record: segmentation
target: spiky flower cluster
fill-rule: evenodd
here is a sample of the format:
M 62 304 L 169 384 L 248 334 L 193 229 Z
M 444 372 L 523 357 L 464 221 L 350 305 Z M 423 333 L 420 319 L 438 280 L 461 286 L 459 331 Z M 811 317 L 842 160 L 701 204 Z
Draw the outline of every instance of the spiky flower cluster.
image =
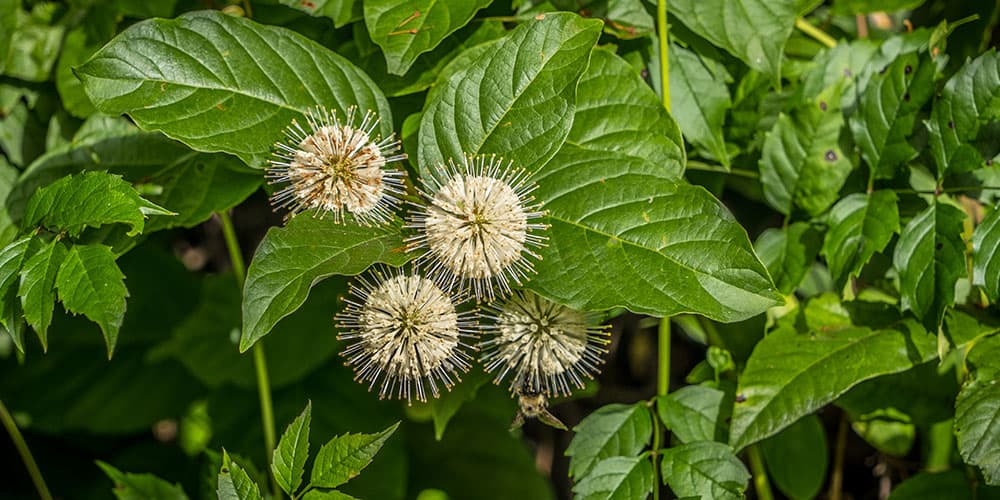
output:
M 543 211 L 532 195 L 535 188 L 527 172 L 495 156 L 471 156 L 436 166 L 420 192 L 424 202 L 416 204 L 406 226 L 416 234 L 406 239 L 406 251 L 419 252 L 413 272 L 378 269 L 358 279 L 336 320 L 341 339 L 349 344 L 342 354 L 356 372 L 356 379 L 379 389 L 380 397 L 425 401 L 428 391 L 438 397 L 441 385 L 449 389 L 471 365 L 470 351 L 481 347 L 486 371 L 495 372 L 497 384 L 510 375 L 510 387 L 521 403 L 521 415 L 558 423 L 546 410 L 548 397 L 565 395 L 598 372 L 607 337 L 590 316 L 526 292 L 511 292 L 513 287 L 523 285 L 534 271 L 537 249 L 545 244 Z M 289 210 L 291 215 L 309 210 L 319 217 L 331 215 L 336 223 L 382 224 L 391 220 L 404 193 L 402 172 L 387 168 L 388 164 L 405 158 L 395 138 L 372 138 L 379 121 L 370 110 L 357 124 L 352 107 L 342 122 L 333 111 L 319 110 L 309 113 L 304 127 L 294 120 L 287 131 L 288 143 L 280 143 L 267 175 L 272 183 L 288 183 L 271 198 L 275 207 Z M 486 340 L 476 345 L 476 311 L 458 312 L 461 298 L 470 295 L 489 302 L 509 296 L 508 300 L 487 306 Z
M 355 368 L 357 380 L 369 383 L 370 388 L 381 383 L 380 398 L 396 397 L 410 401 L 414 397 L 420 401 L 426 401 L 425 380 L 434 398 L 440 394 L 439 383 L 449 388 L 460 379 L 459 373 L 469 370 L 471 358 L 464 350 L 473 348 L 462 339 L 474 337 L 475 322 L 471 312 L 457 312 L 455 305 L 456 300 L 432 281 L 417 274 L 376 270 L 371 277 L 359 277 L 356 286 L 351 287 L 351 298 L 345 299 L 346 307 L 335 317 L 342 332 L 337 339 L 351 343 L 343 352 L 348 364 Z
M 407 240 L 409 250 L 423 250 L 418 260 L 432 278 L 448 288 L 470 289 L 476 298 L 493 300 L 496 288 L 502 295 L 510 294 L 511 282 L 521 285 L 534 270 L 531 258 L 540 258 L 532 249 L 541 246 L 546 239 L 538 233 L 548 227 L 538 221 L 545 214 L 530 195 L 536 186 L 527 181 L 527 173 L 496 157 L 465 157 L 459 165 L 452 160 L 445 166 L 439 166 L 437 172 L 427 183 L 428 190 L 420 192 L 426 200 L 426 206 L 418 206 L 408 225 L 419 233 Z
M 338 224 L 350 216 L 361 225 L 376 225 L 390 221 L 399 203 L 398 199 L 404 192 L 401 171 L 386 168 L 387 164 L 407 158 L 405 154 L 396 154 L 400 143 L 392 136 L 381 140 L 372 134 L 380 123 L 372 111 L 366 112 L 359 125 L 355 123 L 356 108 L 350 107 L 343 122 L 334 112 L 321 108 L 308 112 L 306 129 L 294 119 L 286 131 L 288 143 L 279 142 L 267 176 L 271 183 L 288 183 L 271 197 L 272 204 L 277 208 L 288 210 L 290 215 L 311 210 L 318 218 L 330 214 Z
M 605 329 L 596 325 L 596 317 L 547 300 L 533 293 L 518 291 L 502 304 L 490 306 L 486 315 L 493 322 L 482 329 L 492 336 L 479 344 L 484 353 L 481 358 L 487 372 L 496 373 L 495 383 L 499 383 L 510 374 L 510 391 L 520 394 L 541 394 L 547 396 L 563 396 L 571 394 L 571 387 L 583 388 L 583 378 L 591 378 L 598 373 L 609 339 Z

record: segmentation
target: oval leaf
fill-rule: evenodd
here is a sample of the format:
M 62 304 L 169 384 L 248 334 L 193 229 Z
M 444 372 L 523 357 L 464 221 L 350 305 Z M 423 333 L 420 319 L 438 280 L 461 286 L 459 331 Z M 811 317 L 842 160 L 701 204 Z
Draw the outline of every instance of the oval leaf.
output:
M 737 399 L 732 418 L 730 442 L 737 450 L 775 434 L 804 416 L 832 401 L 858 383 L 880 375 L 901 372 L 936 356 L 936 339 L 912 322 L 904 322 L 895 329 L 874 330 L 864 327 L 848 327 L 836 330 L 812 332 L 803 335 L 786 328 L 778 329 L 759 342 L 748 360 L 737 389 Z
M 419 55 L 433 49 L 449 35 L 469 22 L 477 11 L 489 4 L 493 0 L 449 0 L 445 1 L 431 0 L 365 0 L 364 5 L 364 18 L 372 41 L 381 47 L 384 53 L 388 70 L 391 74 L 402 75 L 406 73 Z
M 622 456 L 636 456 L 649 443 L 652 435 L 652 423 L 648 409 L 641 403 L 630 405 L 614 404 L 601 407 L 582 420 L 574 429 L 575 434 L 565 454 L 571 457 L 569 475 L 579 479 L 588 475 L 598 462 L 609 457 Z
M 761 443 L 761 448 L 770 476 L 780 491 L 792 499 L 811 499 L 816 498 L 825 481 L 828 459 L 827 441 L 820 418 L 811 414 Z
M 784 46 L 794 27 L 798 9 L 798 2 L 791 0 L 671 0 L 669 5 L 670 15 L 675 16 L 696 33 L 740 59 L 753 68 L 777 79 L 780 75 Z
M 731 415 L 733 400 L 731 393 L 727 395 L 724 391 L 708 386 L 691 385 L 657 398 L 657 409 L 662 422 L 681 443 L 688 443 L 698 441 L 726 441 L 728 428 L 727 423 Z
M 694 52 L 677 45 L 671 45 L 669 52 L 669 74 L 671 111 L 687 140 L 706 151 L 726 168 L 731 165 L 722 130 L 725 119 L 726 111 L 733 106 L 724 76 L 716 73 Z M 724 71 L 721 65 L 715 65 L 718 71 Z
M 946 309 L 955 303 L 955 285 L 958 279 L 966 275 L 965 243 L 962 238 L 963 226 L 966 215 L 962 210 L 952 205 L 935 202 L 911 220 L 902 231 L 894 253 L 893 262 L 900 278 L 901 305 L 903 310 L 911 310 L 934 332 L 941 323 Z
M 601 31 L 601 22 L 566 13 L 544 14 L 543 19 L 525 22 L 504 38 L 491 45 L 490 51 L 470 65 L 454 74 L 430 93 L 422 117 L 419 132 L 419 163 L 424 172 L 436 165 L 471 154 L 495 153 L 516 162 L 518 166 L 534 170 L 554 155 L 569 133 L 572 123 L 577 84 Z
M 390 136 L 392 121 L 388 103 L 375 84 L 359 69 L 344 58 L 305 37 L 286 29 L 261 25 L 241 17 L 230 16 L 217 11 L 201 11 L 186 14 L 172 20 L 154 19 L 137 23 L 121 33 L 76 71 L 90 99 L 100 111 L 110 114 L 129 114 L 141 128 L 159 130 L 197 150 L 227 152 L 238 156 L 251 167 L 263 167 L 284 130 L 295 119 L 304 123 L 305 112 L 317 106 L 342 110 L 355 105 L 362 110 L 375 110 L 381 118 L 381 136 Z
M 997 207 L 985 217 L 979 225 L 975 228 L 972 239 L 973 245 L 973 284 L 983 287 L 990 300 L 997 302 L 1000 298 L 1000 207 Z
M 663 451 L 661 466 L 664 484 L 668 484 L 678 498 L 698 498 L 706 500 L 716 500 L 741 499 L 751 476 L 743 464 L 733 453 L 732 449 L 725 444 L 708 441 L 701 441 L 676 446 Z
M 243 353 L 269 332 L 280 319 L 297 310 L 305 301 L 312 286 L 325 278 L 335 275 L 356 275 L 377 262 L 398 266 L 402 265 L 414 256 L 404 251 L 401 228 L 398 224 L 387 227 L 364 227 L 351 224 L 338 224 L 329 218 L 321 219 L 305 216 L 296 216 L 286 226 L 271 228 L 260 243 L 249 267 L 243 293 L 243 331 L 239 348 Z
M 674 181 L 664 169 L 627 157 L 587 150 L 568 144 L 534 176 L 539 185 L 536 194 L 549 212 L 549 241 L 536 268 L 539 274 L 527 285 L 542 295 L 580 310 L 598 310 L 621 306 L 637 312 L 663 317 L 689 311 L 721 321 L 738 321 L 758 314 L 782 300 L 755 254 L 744 230 L 724 207 L 704 189 Z
M 1000 455 L 996 452 L 1000 447 L 1000 379 L 976 380 L 963 387 L 956 402 L 955 419 L 955 430 L 958 440 L 958 447 L 963 459 L 968 463 L 980 467 L 988 484 L 1000 486 Z
M 651 461 L 645 457 L 625 457 L 617 456 L 603 460 L 595 465 L 590 473 L 579 481 L 573 488 L 576 500 L 626 500 L 647 498 L 651 494 L 654 487 L 654 475 Z

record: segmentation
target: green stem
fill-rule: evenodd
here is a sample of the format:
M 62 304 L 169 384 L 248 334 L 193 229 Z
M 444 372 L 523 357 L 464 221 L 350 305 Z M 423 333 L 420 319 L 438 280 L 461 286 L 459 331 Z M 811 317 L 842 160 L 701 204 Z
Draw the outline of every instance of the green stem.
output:
M 669 67 L 668 48 L 668 33 L 669 27 L 667 23 L 667 0 L 658 0 L 657 6 L 658 24 L 659 54 L 661 84 L 662 102 L 666 110 L 670 113 Z
M 758 445 L 755 444 L 748 447 L 747 450 L 754 482 L 754 486 L 757 494 L 757 498 L 761 500 L 773 500 L 774 496 L 771 490 L 763 458 Z
M 276 444 L 276 438 L 271 389 L 267 368 L 264 348 L 261 340 L 253 345 L 253 356 L 262 416 L 262 420 L 266 451 L 266 459 L 269 466 Z M 241 293 L 245 282 L 246 269 L 238 241 L 232 221 L 227 212 L 222 211 L 216 212 L 221 222 L 224 237 L 234 275 Z M 276 481 L 271 478 L 273 497 L 277 499 L 281 499 L 281 491 Z
M 669 317 L 665 317 L 660 320 L 658 340 L 658 372 L 657 395 L 662 396 L 667 395 L 669 391 L 671 326 Z
M 658 467 L 659 450 L 661 446 L 662 434 L 660 427 L 659 417 L 656 410 L 656 399 L 654 398 L 651 406 L 653 425 L 653 437 L 652 450 L 650 457 L 653 467 L 653 500 L 659 500 L 660 481 L 661 483 Z
M 39 495 L 42 500 L 52 500 L 52 496 L 31 453 L 18 428 L 15 421 L 2 401 L 0 401 L 0 417 L 25 465 Z
M 795 20 L 795 27 L 807 35 L 813 38 L 827 47 L 832 48 L 837 45 L 837 41 L 825 32 L 811 24 L 803 18 L 800 17 Z

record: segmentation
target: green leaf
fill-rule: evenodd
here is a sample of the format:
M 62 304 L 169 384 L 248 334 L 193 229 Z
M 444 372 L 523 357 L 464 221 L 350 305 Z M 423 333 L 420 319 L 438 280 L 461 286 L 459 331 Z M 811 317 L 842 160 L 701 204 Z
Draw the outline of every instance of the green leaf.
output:
M 624 60 L 607 50 L 594 50 L 591 56 L 590 64 L 581 77 L 577 89 L 575 118 L 566 141 L 583 149 L 598 152 L 613 152 L 646 162 L 652 168 L 671 178 L 680 179 L 684 171 L 685 153 L 678 125 L 665 110 L 659 98 L 632 67 Z
M 122 223 L 131 226 L 128 236 L 135 236 L 143 231 L 144 219 L 146 215 L 173 215 L 169 211 L 140 197 L 137 191 L 121 177 L 103 172 L 86 172 L 79 175 L 66 177 L 36 192 L 27 203 L 24 224 L 30 226 L 40 225 L 56 232 L 66 231 L 71 237 L 79 237 L 85 227 L 99 227 L 105 224 Z
M 708 64 L 696 53 L 675 44 L 670 46 L 669 59 L 671 112 L 680 126 L 685 138 L 693 144 L 707 151 L 711 157 L 727 168 L 731 165 L 723 133 L 726 111 L 732 107 L 729 91 L 726 84 L 723 66 L 716 64 Z
M 76 72 L 91 100 L 100 111 L 114 115 L 126 113 L 143 129 L 159 130 L 199 151 L 234 153 L 251 167 L 264 168 L 275 144 L 292 121 L 304 122 L 307 111 L 318 106 L 331 107 L 343 111 L 352 106 L 377 112 L 381 121 L 381 136 L 391 135 L 392 119 L 387 102 L 375 84 L 360 70 L 344 58 L 300 35 L 284 28 L 260 25 L 244 18 L 227 15 L 217 11 L 200 11 L 185 14 L 175 19 L 152 19 L 132 25 L 106 45 Z
M 245 470 L 241 467 L 223 449 L 223 464 L 218 475 L 218 481 L 217 492 L 219 500 L 263 500 L 258 486 L 249 476 Z
M 128 291 L 124 283 L 124 276 L 115 261 L 115 256 L 110 247 L 98 244 L 72 246 L 59 268 L 55 283 L 60 299 L 67 311 L 76 314 L 82 314 L 100 326 L 106 342 L 109 359 L 114 350 L 125 313 Z
M 795 222 L 784 228 L 770 228 L 761 233 L 754 245 L 755 250 L 773 278 L 779 291 L 784 294 L 791 294 L 799 285 L 812 266 L 820 249 L 822 235 L 816 227 L 806 222 Z
M 671 16 L 675 16 L 696 33 L 740 59 L 752 68 L 772 76 L 776 81 L 780 76 L 784 45 L 792 32 L 798 11 L 796 0 L 672 0 L 669 6 Z
M 845 410 L 853 421 L 863 421 L 869 416 L 876 417 L 889 416 L 887 409 L 894 409 L 905 414 L 909 421 L 915 424 L 928 427 L 935 423 L 951 418 L 954 414 L 953 408 L 958 389 L 958 385 L 952 372 L 938 373 L 938 362 L 929 362 L 896 374 L 881 376 L 859 384 L 837 400 L 836 404 Z
M 992 335 L 980 339 L 971 346 L 966 358 L 966 364 L 971 371 L 972 377 L 962 388 L 956 400 L 954 429 L 957 437 L 959 450 L 966 463 L 980 467 L 988 484 L 995 485 L 1000 484 L 1000 459 L 995 452 L 1000 446 L 1000 356 L 1000 335 Z
M 855 78 L 862 74 L 868 64 L 879 50 L 881 43 L 868 39 L 859 39 L 848 42 L 842 41 L 834 47 L 826 49 L 815 57 L 812 62 L 813 67 L 803 76 L 802 93 L 806 98 L 813 98 L 817 96 L 825 89 L 842 82 L 844 86 L 841 107 L 853 110 L 856 103 L 856 92 L 858 87 L 855 83 Z
M 61 100 L 67 112 L 78 118 L 85 118 L 97 111 L 86 95 L 82 84 L 72 71 L 72 67 L 79 65 L 89 58 L 100 48 L 100 44 L 88 43 L 87 31 L 82 27 L 71 30 L 64 40 L 63 47 L 57 64 L 55 82 Z
M 912 310 L 933 332 L 941 324 L 945 311 L 954 304 L 955 296 L 954 288 L 958 279 L 966 275 L 965 243 L 962 238 L 963 226 L 966 215 L 961 209 L 947 203 L 939 203 L 935 200 L 930 206 L 912 219 L 902 230 L 893 258 L 893 264 L 899 274 L 902 310 Z
M 905 480 L 892 490 L 888 500 L 920 500 L 932 498 L 946 498 L 954 500 L 973 500 L 974 498 L 968 479 L 963 471 L 958 469 L 952 469 L 947 471 L 934 473 L 922 472 Z
M 877 253 L 885 249 L 894 234 L 900 231 L 897 197 L 893 190 L 879 190 L 868 194 L 857 193 L 849 195 L 840 200 L 831 210 L 828 217 L 829 228 L 826 235 L 821 252 L 826 259 L 832 277 L 840 284 L 844 284 L 849 277 L 858 276 L 864 265 Z
M 468 154 L 498 154 L 531 171 L 536 169 L 552 157 L 566 138 L 572 126 L 577 83 L 586 66 L 592 49 L 600 34 L 601 21 L 584 19 L 569 13 L 549 13 L 541 20 L 527 21 L 491 46 L 488 52 L 438 85 L 428 96 L 420 124 L 418 163 L 423 172 L 450 159 L 459 159 Z
M 275 227 L 270 229 L 258 247 L 249 268 L 243 294 L 243 330 L 239 351 L 244 352 L 270 332 L 278 321 L 298 309 L 306 299 L 312 286 L 325 278 L 335 275 L 356 275 L 376 263 L 384 263 L 399 267 L 414 256 L 405 252 L 399 224 L 385 228 L 338 224 L 330 218 L 322 219 L 298 216 L 289 221 L 285 227 Z
M 327 488 L 333 488 L 345 483 L 360 473 L 371 461 L 391 435 L 397 430 L 399 423 L 397 423 L 377 434 L 347 434 L 333 438 L 321 448 L 316 457 L 311 474 L 311 483 L 314 487 Z
M 662 422 L 681 443 L 689 443 L 699 441 L 727 441 L 728 423 L 731 414 L 733 402 L 732 395 L 715 388 L 702 385 L 690 385 L 673 392 L 666 396 L 657 397 L 657 411 Z
M 450 0 L 446 1 L 430 0 L 409 1 L 405 0 L 365 0 L 364 4 L 364 18 L 372 40 L 383 49 L 389 73 L 397 75 L 404 75 L 420 54 L 432 50 L 449 35 L 469 22 L 478 10 L 489 4 L 492 0 Z
M 38 335 L 44 350 L 48 349 L 47 332 L 52 320 L 55 301 L 55 287 L 57 273 L 68 252 L 65 244 L 57 240 L 45 242 L 36 236 L 32 240 L 27 251 L 27 257 L 21 270 L 18 292 L 26 321 L 31 325 Z
M 839 139 L 844 120 L 839 106 L 841 93 L 840 85 L 836 85 L 805 106 L 795 110 L 792 115 L 780 114 L 774 127 L 765 137 L 760 165 L 761 179 L 765 198 L 772 207 L 789 216 L 797 206 L 813 217 L 827 210 L 839 197 L 838 192 L 853 168 L 849 159 L 839 147 Z
M 915 53 L 908 53 L 900 56 L 882 72 L 873 76 L 860 95 L 857 112 L 850 118 L 850 126 L 855 140 L 874 178 L 892 178 L 895 174 L 897 167 L 916 157 L 917 151 L 909 142 L 918 112 L 934 92 L 933 78 L 935 71 L 934 62 L 923 60 Z
M 288 425 L 273 453 L 271 467 L 275 480 L 285 493 L 293 497 L 301 482 L 309 449 L 309 429 L 311 421 L 311 400 L 300 415 Z
M 815 498 L 824 484 L 828 462 L 828 453 L 826 437 L 820 419 L 813 414 L 801 419 L 784 430 L 761 443 L 761 449 L 771 478 L 782 493 L 794 500 Z
M 62 25 L 50 26 L 50 12 L 44 12 L 54 7 L 41 5 L 37 7 L 29 14 L 18 8 L 13 12 L 15 24 L 14 31 L 10 34 L 9 45 L 3 45 L 5 53 L 0 53 L 0 57 L 6 58 L 3 75 L 33 82 L 42 82 L 48 79 L 58 56 L 65 29 Z M 10 18 L 6 18 L 4 24 L 10 23 Z
M 693 311 L 719 321 L 734 321 L 757 315 L 781 300 L 764 267 L 755 256 L 745 231 L 725 208 L 704 189 L 677 182 L 663 169 L 629 157 L 586 150 L 567 144 L 534 178 L 539 186 L 535 193 L 549 212 L 549 245 L 540 251 L 542 258 L 536 265 L 538 274 L 527 286 L 545 297 L 581 310 L 602 310 L 621 306 L 635 312 L 664 316 Z
M 551 3 L 561 10 L 586 12 L 587 17 L 605 20 L 604 32 L 624 40 L 631 40 L 651 34 L 655 29 L 655 24 L 653 18 L 647 10 L 643 0 L 556 0 Z
M 333 20 L 334 26 L 338 28 L 362 18 L 362 0 L 278 0 L 282 5 L 286 5 L 306 13 L 313 16 L 320 16 L 327 17 Z
M 930 151 L 937 165 L 938 177 L 942 178 L 948 173 L 962 173 L 981 167 L 984 162 L 982 155 L 970 142 L 975 141 L 984 124 L 1000 119 L 1000 56 L 994 48 L 990 51 L 964 64 L 961 69 L 950 78 L 935 102 L 930 118 L 926 123 L 930 133 L 929 140 Z
M 310 490 L 303 496 L 303 500 L 357 500 L 356 498 L 336 490 L 324 491 L 314 490 Z
M 848 327 L 800 334 L 789 328 L 779 328 L 759 342 L 748 360 L 737 387 L 737 399 L 742 401 L 735 405 L 731 427 L 730 443 L 738 450 L 773 435 L 840 396 L 856 384 L 880 375 L 900 372 L 936 356 L 936 340 L 912 321 L 905 321 L 892 328 L 875 330 L 865 327 Z
M 975 229 L 972 236 L 973 250 L 973 285 L 982 286 L 991 301 L 996 302 L 1000 299 L 1000 207 L 996 207 L 986 216 Z
M 16 295 L 17 289 L 16 284 L 23 264 L 28 256 L 27 254 L 32 237 L 28 235 L 12 242 L 0 250 L 0 297 L 5 297 L 12 294 Z M 7 309 L 9 304 L 4 301 L 0 301 L 0 321 L 7 329 L 12 326 L 8 321 L 11 312 Z
M 114 483 L 113 494 L 120 500 L 187 500 L 187 496 L 179 484 L 172 484 L 151 474 L 141 474 L 122 472 L 109 464 L 97 460 L 97 464 Z
M 634 457 L 614 456 L 598 462 L 587 475 L 578 481 L 573 488 L 574 498 L 580 500 L 626 500 L 647 498 L 655 486 L 652 464 L 646 456 Z
M 488 383 L 492 376 L 480 369 L 474 368 L 468 373 L 463 375 L 462 380 L 448 391 L 433 399 L 429 402 L 434 425 L 435 440 L 441 441 L 448 423 L 465 403 L 474 399 L 480 387 Z
M 664 481 L 679 498 L 693 497 L 709 500 L 742 499 L 751 475 L 743 464 L 734 454 L 730 447 L 721 443 L 706 441 L 701 441 L 676 446 L 663 451 L 661 468 Z
M 965 385 L 960 392 L 956 404 L 954 426 L 958 441 L 958 448 L 965 462 L 980 468 L 988 484 L 1000 486 L 1000 456 L 995 451 L 1000 448 L 1000 379 L 977 379 Z
M 581 479 L 589 475 L 592 469 L 601 461 L 610 457 L 624 456 L 631 457 L 638 455 L 648 444 L 652 436 L 652 422 L 649 411 L 643 402 L 630 405 L 614 404 L 603 406 L 586 417 L 573 429 L 575 434 L 565 454 L 570 457 L 569 475 Z

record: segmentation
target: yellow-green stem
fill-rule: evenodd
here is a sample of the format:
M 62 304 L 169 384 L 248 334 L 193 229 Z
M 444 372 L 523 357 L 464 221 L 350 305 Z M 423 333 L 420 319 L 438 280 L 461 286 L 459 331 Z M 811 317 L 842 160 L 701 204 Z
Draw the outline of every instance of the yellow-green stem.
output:
M 52 500 L 52 496 L 31 453 L 18 428 L 15 421 L 3 402 L 0 400 L 0 417 L 10 436 L 24 464 L 39 495 L 42 500 Z
M 667 395 L 669 391 L 670 359 L 670 354 L 671 326 L 669 317 L 665 317 L 660 320 L 658 336 L 658 372 L 657 395 L 662 396 Z
M 253 357 L 262 416 L 262 421 L 266 452 L 266 458 L 269 467 L 276 444 L 276 437 L 271 390 L 267 368 L 264 348 L 261 340 L 253 345 Z M 227 212 L 221 211 L 217 213 L 221 223 L 224 237 L 234 275 L 241 293 L 245 282 L 246 270 L 239 244 L 232 221 Z M 269 476 L 274 499 L 281 499 L 281 491 L 276 482 Z
M 800 17 L 795 20 L 795 25 L 799 30 L 821 43 L 827 47 L 832 48 L 837 45 L 837 41 L 825 32 L 811 24 L 803 18 Z
M 773 500 L 774 498 L 769 482 L 763 458 L 759 446 L 755 444 L 748 447 L 747 450 L 754 482 L 755 491 L 759 500 Z
M 658 22 L 659 56 L 661 79 L 661 88 L 662 102 L 666 110 L 669 112 L 671 108 L 670 103 L 669 78 L 668 39 L 668 33 L 669 27 L 667 23 L 667 0 L 658 0 L 657 8 Z

